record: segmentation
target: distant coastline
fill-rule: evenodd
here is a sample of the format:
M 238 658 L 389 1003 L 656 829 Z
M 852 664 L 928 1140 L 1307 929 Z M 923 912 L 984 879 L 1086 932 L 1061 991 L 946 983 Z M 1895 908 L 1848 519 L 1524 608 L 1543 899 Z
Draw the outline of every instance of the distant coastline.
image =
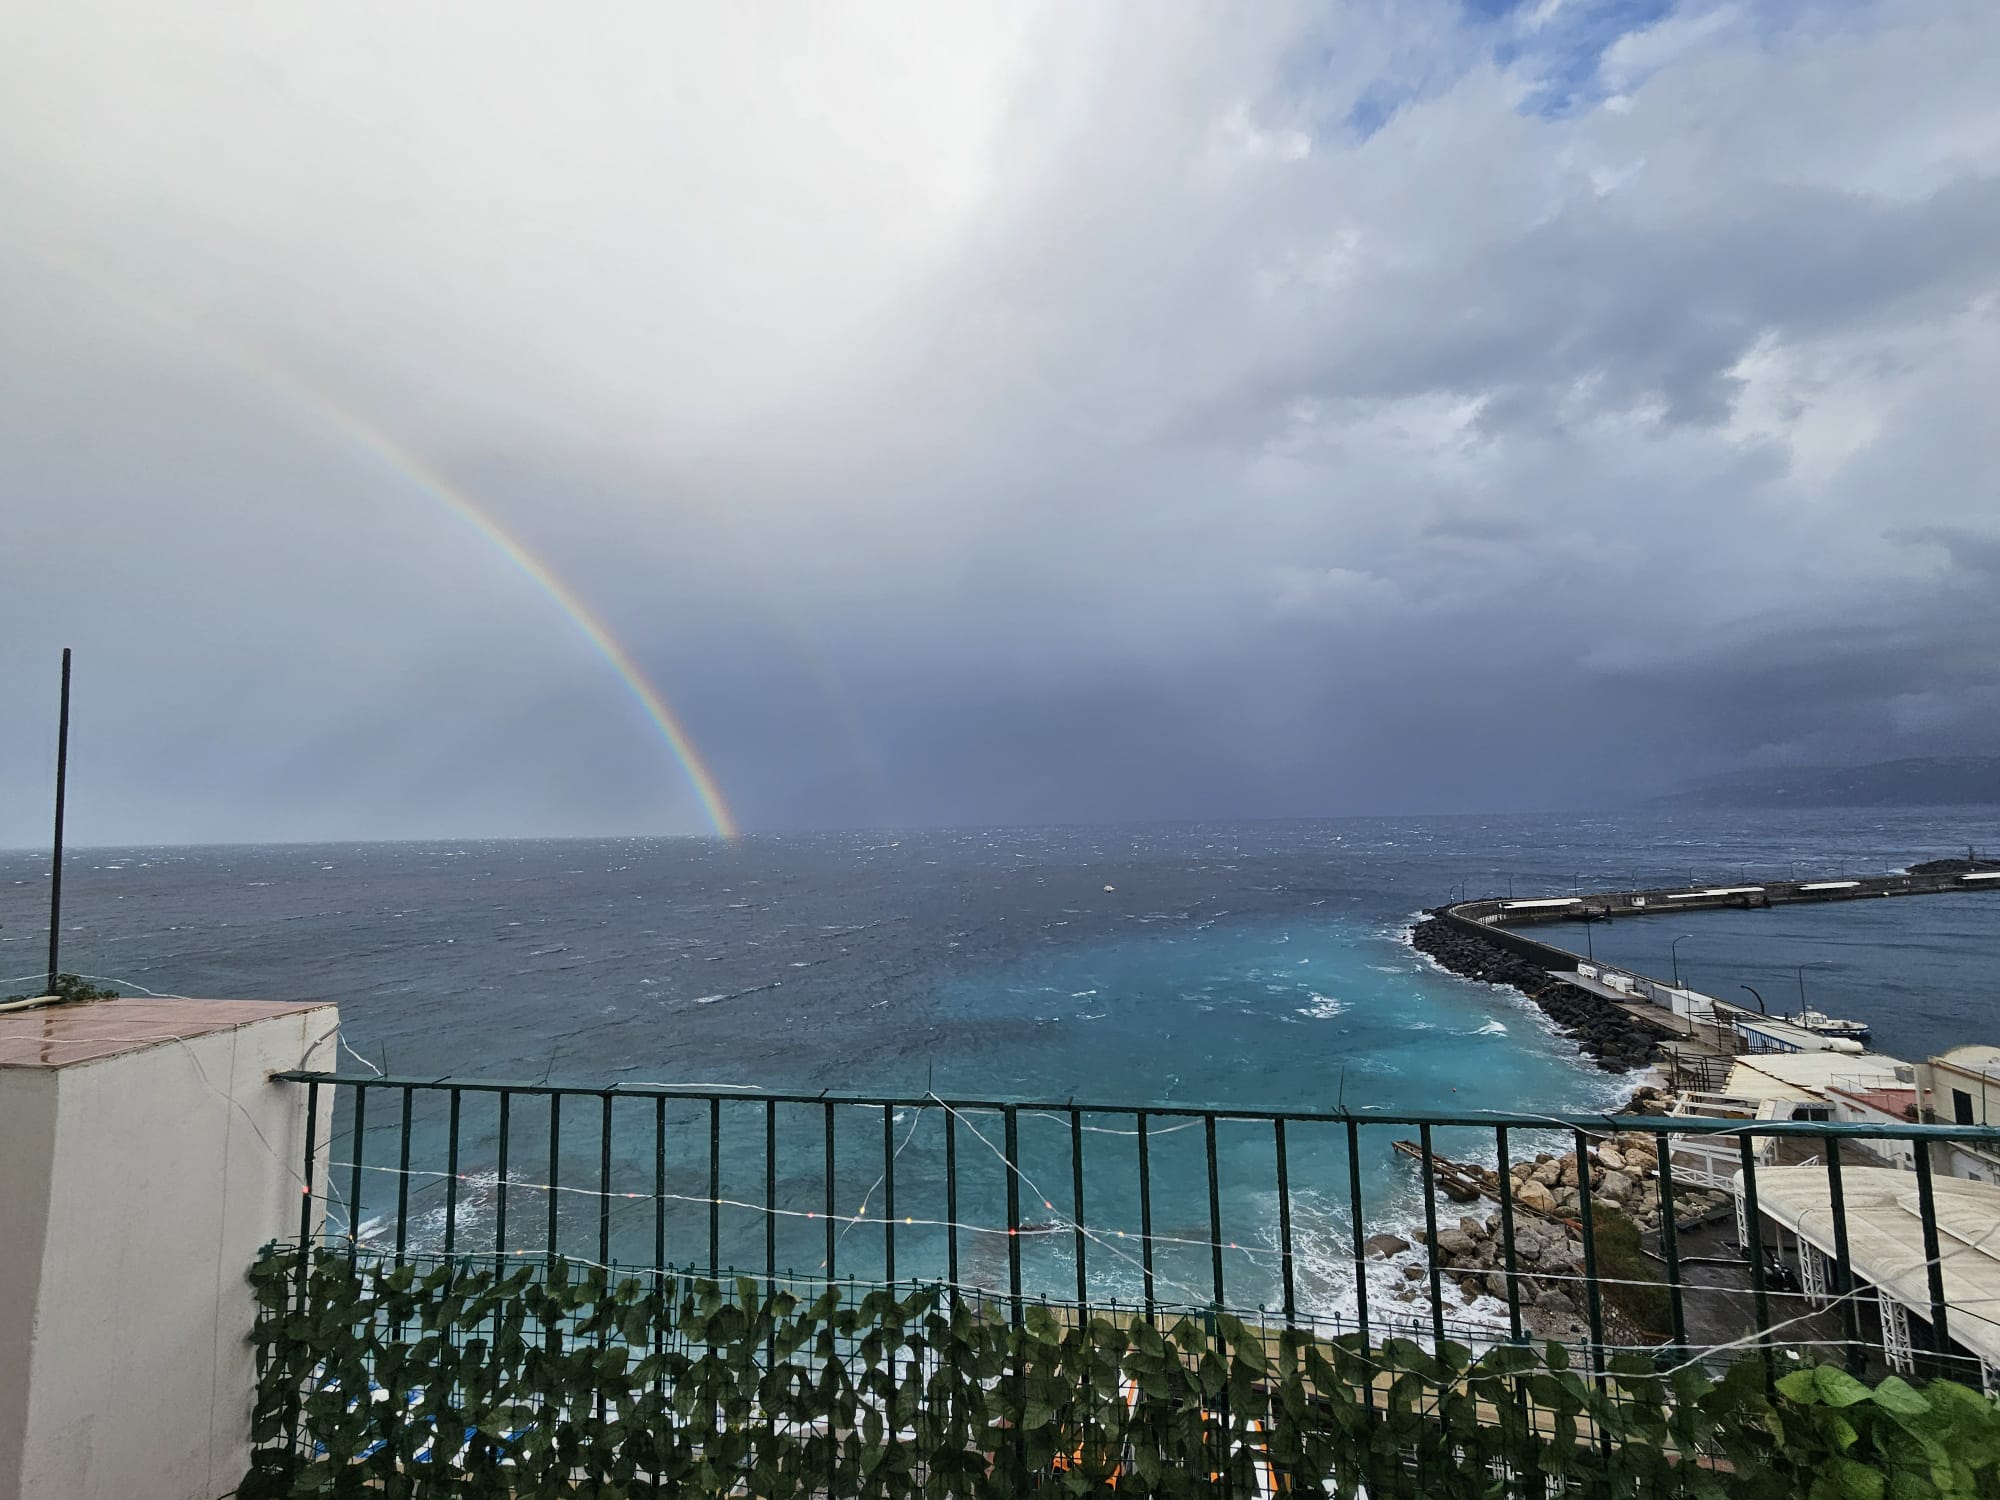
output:
M 1849 767 L 1792 767 L 1749 770 L 1718 777 L 1649 801 L 1646 805 L 1658 808 L 1844 808 L 2000 806 L 2000 756 L 1908 758 Z

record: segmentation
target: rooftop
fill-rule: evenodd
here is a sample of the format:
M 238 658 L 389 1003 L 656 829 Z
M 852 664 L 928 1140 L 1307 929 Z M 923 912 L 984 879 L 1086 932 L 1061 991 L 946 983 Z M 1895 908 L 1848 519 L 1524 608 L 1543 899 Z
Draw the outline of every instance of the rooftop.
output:
M 170 1041 L 194 1039 L 290 1013 L 323 1008 L 315 1003 L 135 998 L 48 1005 L 0 1013 L 0 1068 L 59 1069 L 97 1061 Z
M 2000 1306 L 2000 1186 L 1939 1175 L 1934 1181 L 1943 1287 L 1952 1339 L 1992 1363 L 2000 1363 L 2000 1324 L 1992 1311 Z M 1914 1175 L 1895 1168 L 1848 1167 L 1842 1174 L 1849 1255 L 1855 1274 L 1928 1320 L 1930 1296 L 1921 1212 Z M 1835 1254 L 1829 1182 L 1823 1166 L 1766 1168 L 1755 1173 L 1760 1212 L 1786 1225 L 1830 1257 Z
M 1724 1089 L 1729 1095 L 1749 1099 L 1820 1097 L 1836 1084 L 1851 1092 L 1908 1085 L 1897 1077 L 1897 1069 L 1909 1066 L 1900 1060 L 1885 1054 L 1858 1054 L 1827 1051 L 1812 1051 L 1793 1053 L 1765 1053 L 1737 1056 Z
M 1932 1061 L 1974 1072 L 1989 1072 L 2000 1071 L 2000 1045 L 1982 1043 L 1965 1045 L 1950 1049 L 1934 1057 Z

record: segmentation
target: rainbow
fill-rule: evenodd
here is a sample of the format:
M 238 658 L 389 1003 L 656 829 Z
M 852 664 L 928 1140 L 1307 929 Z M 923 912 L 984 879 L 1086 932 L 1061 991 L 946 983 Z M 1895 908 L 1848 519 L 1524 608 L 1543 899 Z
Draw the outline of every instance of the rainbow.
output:
M 557 574 L 510 533 L 466 491 L 415 452 L 291 372 L 274 367 L 245 350 L 267 377 L 286 386 L 351 439 L 408 482 L 428 492 L 473 528 L 519 572 L 551 600 L 610 667 L 671 748 L 715 833 L 726 841 L 738 839 L 742 832 L 717 780 L 681 719 L 631 654 L 587 603 Z
M 433 497 L 468 524 L 552 602 L 607 663 L 671 749 L 716 835 L 734 842 L 742 831 L 717 781 L 684 723 L 628 650 L 570 586 L 511 533 L 468 492 L 404 442 L 289 367 L 277 363 L 259 349 L 71 257 L 59 257 L 33 246 L 22 246 L 41 264 L 111 293 L 160 322 L 207 345 L 281 389 L 410 484 Z

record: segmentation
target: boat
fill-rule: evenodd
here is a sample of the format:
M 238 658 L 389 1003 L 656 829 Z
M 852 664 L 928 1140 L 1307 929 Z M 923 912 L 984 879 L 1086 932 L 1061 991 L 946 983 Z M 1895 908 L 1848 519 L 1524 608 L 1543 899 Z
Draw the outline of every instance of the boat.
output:
M 1806 1009 L 1785 1019 L 1791 1024 L 1825 1038 L 1867 1043 L 1872 1035 L 1870 1024 L 1864 1021 L 1835 1018 L 1813 1009 Z

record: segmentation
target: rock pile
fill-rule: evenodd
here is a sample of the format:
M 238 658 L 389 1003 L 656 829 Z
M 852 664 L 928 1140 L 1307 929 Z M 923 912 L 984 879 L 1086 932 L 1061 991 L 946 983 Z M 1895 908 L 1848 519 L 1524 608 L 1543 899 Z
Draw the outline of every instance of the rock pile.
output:
M 1512 1166 L 1518 1296 L 1534 1330 L 1552 1338 L 1577 1334 L 1573 1321 L 1585 1304 L 1581 1210 L 1583 1189 L 1576 1152 L 1544 1154 Z M 1626 1217 L 1642 1231 L 1658 1229 L 1661 1217 L 1658 1182 L 1658 1136 L 1627 1132 L 1595 1145 L 1586 1161 L 1593 1204 Z M 1441 1227 L 1429 1249 L 1446 1287 L 1456 1287 L 1466 1304 L 1483 1297 L 1507 1298 L 1507 1260 L 1498 1208 L 1482 1217 L 1464 1216 L 1454 1228 Z M 1692 1189 L 1683 1184 L 1676 1187 L 1674 1205 L 1679 1223 L 1700 1218 L 1730 1201 L 1726 1194 Z M 1414 1266 L 1405 1269 L 1413 1284 L 1398 1295 L 1412 1302 L 1424 1295 L 1425 1269 Z M 1410 1247 L 1395 1236 L 1379 1236 L 1367 1242 L 1372 1253 L 1389 1255 Z
M 1520 989 L 1573 1038 L 1581 1051 L 1608 1072 L 1622 1073 L 1648 1065 L 1669 1032 L 1638 1019 L 1614 1003 L 1552 978 L 1545 968 L 1501 946 L 1437 917 L 1427 917 L 1411 930 L 1412 945 L 1456 975 Z

